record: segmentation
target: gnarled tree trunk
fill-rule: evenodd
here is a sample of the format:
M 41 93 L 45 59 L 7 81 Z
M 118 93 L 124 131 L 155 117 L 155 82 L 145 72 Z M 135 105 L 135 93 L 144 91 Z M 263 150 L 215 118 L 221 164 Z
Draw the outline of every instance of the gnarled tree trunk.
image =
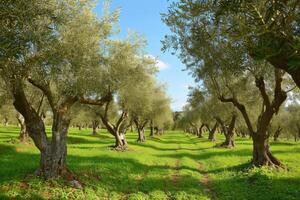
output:
M 137 141 L 140 142 L 145 142 L 146 140 L 144 130 L 144 128 L 137 128 L 138 133 L 138 137 Z
M 47 179 L 56 178 L 65 174 L 65 172 L 68 172 L 66 165 L 67 148 L 66 143 L 67 134 L 70 121 L 70 119 L 68 116 L 68 112 L 71 106 L 76 102 L 76 98 L 72 97 L 66 97 L 58 106 L 54 106 L 51 98 L 49 93 L 49 100 L 53 113 L 52 137 L 51 141 L 48 140 L 43 119 L 33 107 L 29 103 L 26 97 L 23 87 L 22 82 L 16 79 L 12 86 L 12 92 L 14 99 L 13 103 L 17 111 L 22 114 L 25 120 L 26 129 L 29 135 L 32 139 L 35 145 L 39 150 L 41 154 L 40 161 L 40 165 L 38 173 Z
M 199 129 L 199 130 L 198 134 L 199 132 L 198 136 L 199 138 L 203 138 L 203 129 L 205 125 L 203 124 L 202 124 Z
M 26 129 L 25 119 L 21 116 L 22 115 L 18 113 L 16 117 L 19 123 L 20 127 L 20 132 L 19 136 L 20 142 L 27 142 L 29 139 L 29 135 Z
M 138 133 L 138 137 L 137 142 L 144 142 L 146 141 L 145 132 L 145 127 L 148 121 L 146 120 L 143 122 L 142 122 L 137 118 L 132 121 L 135 123 Z
M 234 128 L 236 120 L 236 115 L 233 114 L 231 120 L 229 127 L 226 127 L 224 131 L 225 138 L 225 142 L 224 142 L 220 145 L 223 147 L 229 148 L 233 148 L 235 146 L 234 139 Z
M 218 123 L 216 122 L 212 129 L 209 129 L 208 125 L 207 127 L 209 130 L 209 135 L 208 140 L 211 141 L 216 141 L 215 134 L 217 129 Z
M 97 135 L 97 131 L 100 123 L 98 120 L 93 120 L 92 123 L 92 135 L 95 135 L 93 136 Z
M 267 132 L 267 129 L 271 121 L 274 114 L 278 112 L 281 105 L 286 100 L 287 96 L 286 92 L 282 90 L 281 84 L 283 79 L 282 78 L 284 74 L 279 70 L 275 68 L 274 72 L 275 78 L 274 99 L 271 101 L 269 96 L 267 93 L 265 84 L 264 77 L 261 76 L 255 77 L 256 86 L 259 90 L 263 100 L 263 104 L 261 112 L 257 120 L 257 129 L 255 132 L 245 106 L 238 101 L 235 97 L 229 98 L 224 98 L 222 95 L 218 98 L 223 102 L 231 102 L 241 113 L 246 123 L 251 137 L 253 141 L 253 157 L 252 161 L 253 165 L 257 167 L 268 166 L 281 167 L 282 165 L 280 161 L 272 155 L 269 149 L 269 142 L 268 140 L 270 136 Z
M 67 168 L 66 157 L 67 159 L 67 139 L 68 129 L 70 124 L 70 120 L 68 110 L 69 105 L 63 105 L 56 110 L 54 112 L 52 128 L 52 137 L 51 141 L 47 141 L 43 140 L 44 144 L 43 143 L 44 148 L 41 151 L 41 156 L 39 173 L 47 178 L 56 178 L 60 176 L 63 176 L 71 180 L 75 178 L 72 175 Z
M 119 132 L 114 132 L 115 142 L 115 148 L 122 149 L 124 149 L 126 147 L 126 143 L 125 145 L 122 140 Z
M 253 165 L 258 167 L 265 166 L 280 166 L 282 165 L 280 161 L 275 157 L 274 157 L 270 151 L 269 146 L 269 142 L 267 138 L 257 136 L 260 134 L 255 134 L 255 135 L 253 138 L 253 159 L 252 161 Z
M 119 151 L 122 151 L 126 149 L 127 147 L 127 145 L 125 133 L 122 133 L 121 130 L 121 126 L 127 117 L 127 114 L 124 110 L 115 125 L 109 122 L 108 119 L 107 115 L 108 111 L 108 107 L 110 102 L 109 101 L 106 105 L 104 115 L 100 114 L 100 119 L 101 117 L 102 122 L 107 129 L 109 133 L 115 137 L 115 144 L 114 148 Z

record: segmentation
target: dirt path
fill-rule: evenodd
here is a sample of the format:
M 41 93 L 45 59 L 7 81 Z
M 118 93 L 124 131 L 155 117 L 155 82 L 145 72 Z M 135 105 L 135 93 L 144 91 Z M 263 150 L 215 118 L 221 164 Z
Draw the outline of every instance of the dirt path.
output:
M 204 191 L 207 193 L 211 200 L 217 200 L 217 198 L 215 194 L 212 189 L 211 180 L 211 179 L 208 173 L 207 174 L 207 170 L 206 172 L 202 163 L 198 162 L 199 163 L 199 167 L 198 168 L 199 172 L 203 177 L 200 182 L 201 182 L 201 184 L 205 187 Z
M 205 193 L 207 193 L 209 198 L 212 200 L 217 200 L 216 194 L 214 192 L 212 188 L 211 178 L 210 177 L 203 164 L 197 160 L 195 160 L 198 164 L 198 170 L 199 172 L 202 176 L 203 177 L 200 181 L 201 185 L 203 185 L 205 189 L 204 188 Z M 187 136 L 190 140 L 194 140 L 193 139 Z M 196 146 L 195 143 L 194 146 Z
M 180 168 L 181 164 L 179 158 L 177 161 L 176 159 L 175 168 L 175 172 L 172 176 L 172 182 L 174 186 L 176 186 L 180 176 L 180 170 L 181 166 Z

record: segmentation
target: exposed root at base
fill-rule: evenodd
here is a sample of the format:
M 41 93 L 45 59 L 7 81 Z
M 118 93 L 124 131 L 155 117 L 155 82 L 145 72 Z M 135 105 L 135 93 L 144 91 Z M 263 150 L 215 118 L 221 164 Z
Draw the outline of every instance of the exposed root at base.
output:
M 220 143 L 222 144 L 217 144 L 213 147 L 222 148 L 228 149 L 232 149 L 236 146 L 225 144 L 227 143 Z
M 114 151 L 123 152 L 128 151 L 131 149 L 127 146 L 109 146 L 108 149 Z
M 62 179 L 66 182 L 66 184 L 71 186 L 72 187 L 78 189 L 82 189 L 84 188 L 84 184 L 80 181 L 79 177 L 77 176 L 66 167 L 65 167 L 59 171 L 59 175 L 55 177 L 47 177 L 44 172 L 40 169 L 38 169 L 34 172 L 34 176 L 37 176 L 43 178 L 47 180 L 52 180 L 61 178 Z

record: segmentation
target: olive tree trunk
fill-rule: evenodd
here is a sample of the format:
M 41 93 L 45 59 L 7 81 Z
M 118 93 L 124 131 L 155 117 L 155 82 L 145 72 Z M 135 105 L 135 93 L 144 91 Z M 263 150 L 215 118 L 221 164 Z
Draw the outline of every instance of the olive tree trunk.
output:
M 282 165 L 280 161 L 275 157 L 273 155 L 270 151 L 269 147 L 269 143 L 268 138 L 258 137 L 260 136 L 255 135 L 253 138 L 253 159 L 252 161 L 253 165 L 258 166 L 256 167 L 267 166 L 280 166 Z
M 93 136 L 97 135 L 98 128 L 100 123 L 98 120 L 93 120 L 92 123 L 92 135 L 95 135 Z
M 127 112 L 123 111 L 115 125 L 109 122 L 107 115 L 108 107 L 109 103 L 107 103 L 106 107 L 105 111 L 106 110 L 104 115 L 100 115 L 102 122 L 107 129 L 109 133 L 115 137 L 115 144 L 114 148 L 117 150 L 122 151 L 127 149 L 127 144 L 125 132 L 121 132 L 121 127 L 122 123 L 126 120 L 127 116 Z
M 215 136 L 216 138 L 215 134 L 216 136 L 216 131 L 218 126 L 218 122 L 216 122 L 212 129 L 209 129 L 208 125 L 207 127 L 209 130 L 209 135 L 208 140 L 211 141 L 216 141 L 216 140 Z
M 221 126 L 221 129 L 225 137 L 225 141 L 219 146 L 227 148 L 233 148 L 235 146 L 234 141 L 234 129 L 236 120 L 236 116 L 233 112 L 229 126 L 227 126 L 223 120 L 220 117 L 216 116 L 215 118 Z
M 18 121 L 20 128 L 20 132 L 19 136 L 20 142 L 28 142 L 29 140 L 29 135 L 26 129 L 26 126 L 24 117 L 22 117 L 22 115 L 18 113 L 16 117 Z
M 267 166 L 278 167 L 282 166 L 281 162 L 270 152 L 269 145 L 269 138 L 270 136 L 267 132 L 267 130 L 274 115 L 274 114 L 278 113 L 280 107 L 287 98 L 287 93 L 281 88 L 283 74 L 280 70 L 274 69 L 275 80 L 274 97 L 272 101 L 267 93 L 265 84 L 264 77 L 261 76 L 255 77 L 255 82 L 256 86 L 259 90 L 263 103 L 262 110 L 257 120 L 257 127 L 256 131 L 255 131 L 251 122 L 245 106 L 239 102 L 237 98 L 234 97 L 230 98 L 225 98 L 222 95 L 218 98 L 223 102 L 231 102 L 241 113 L 244 119 L 249 131 L 251 137 L 253 141 L 253 155 L 252 164 L 257 167 Z
M 144 128 L 137 128 L 138 133 L 138 137 L 137 141 L 140 142 L 145 142 L 146 141 Z
M 58 104 L 54 106 L 53 102 L 49 93 L 47 93 L 49 100 L 53 113 L 52 136 L 51 140 L 48 139 L 46 134 L 44 122 L 42 118 L 35 109 L 31 106 L 26 97 L 23 86 L 22 81 L 17 80 L 12 84 L 13 104 L 16 109 L 24 118 L 26 129 L 29 135 L 32 139 L 35 145 L 40 151 L 40 166 L 37 173 L 47 179 L 56 178 L 60 176 L 63 176 L 65 172 L 68 172 L 66 165 L 67 149 L 66 142 L 69 125 L 70 124 L 69 111 L 70 107 L 75 103 L 77 99 L 73 97 L 66 97 L 62 99 Z
M 47 177 L 52 178 L 57 177 L 61 175 L 66 175 L 64 174 L 68 173 L 66 161 L 67 155 L 67 137 L 70 120 L 68 116 L 67 117 L 65 113 L 59 113 L 59 112 L 54 114 L 53 124 L 52 131 L 52 139 L 50 143 L 44 144 L 45 148 L 41 150 L 40 172 Z
M 148 120 L 143 121 L 143 122 L 141 121 L 137 118 L 132 121 L 135 123 L 137 129 L 138 135 L 138 137 L 137 142 L 141 142 L 141 143 L 146 141 L 145 132 L 145 127 L 148 122 Z
M 224 130 L 225 139 L 225 143 L 224 141 L 221 145 L 223 147 L 229 148 L 233 148 L 235 146 L 234 137 L 234 130 L 236 119 L 236 115 L 234 114 L 233 113 L 229 127 L 225 127 L 227 128 Z
M 199 129 L 198 136 L 199 138 L 203 138 L 203 129 L 205 125 L 203 124 L 202 124 Z

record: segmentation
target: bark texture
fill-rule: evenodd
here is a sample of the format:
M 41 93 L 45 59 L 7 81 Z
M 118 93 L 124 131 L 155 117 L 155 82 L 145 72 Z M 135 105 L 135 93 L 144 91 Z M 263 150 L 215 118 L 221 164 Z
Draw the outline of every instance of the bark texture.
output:
M 92 123 L 92 135 L 95 135 L 93 136 L 97 135 L 98 128 L 100 124 L 101 123 L 97 120 L 93 120 Z
M 109 133 L 115 137 L 115 143 L 114 148 L 119 151 L 123 151 L 127 149 L 127 145 L 126 136 L 124 132 L 122 132 L 121 127 L 127 117 L 127 114 L 124 110 L 122 113 L 119 117 L 118 121 L 114 124 L 111 123 L 108 118 L 108 111 L 110 102 L 108 102 L 107 104 L 106 102 L 104 114 L 98 113 L 102 121 L 102 122 L 107 129 Z
M 222 131 L 223 132 L 225 137 L 225 141 L 219 146 L 227 148 L 233 148 L 235 146 L 234 139 L 234 129 L 236 120 L 236 116 L 234 113 L 231 118 L 231 120 L 229 126 L 226 126 L 224 122 L 218 117 L 216 118 L 221 125 Z
M 283 74 L 279 69 L 275 69 L 274 74 L 275 79 L 274 96 L 273 100 L 271 101 L 269 96 L 267 93 L 264 78 L 263 76 L 259 76 L 255 77 L 256 86 L 259 90 L 263 103 L 262 109 L 260 114 L 257 120 L 257 127 L 255 131 L 253 127 L 247 112 L 246 108 L 243 104 L 239 102 L 235 96 L 231 98 L 225 98 L 221 95 L 219 99 L 223 102 L 229 102 L 233 104 L 241 113 L 245 121 L 253 141 L 253 155 L 252 164 L 255 166 L 260 167 L 264 166 L 281 167 L 282 163 L 272 154 L 269 148 L 269 138 L 270 136 L 267 131 L 273 116 L 278 112 L 281 105 L 286 100 L 287 96 L 286 92 L 281 87 Z
M 141 142 L 142 143 L 146 141 L 145 132 L 145 127 L 148 122 L 148 120 L 145 120 L 143 121 L 138 118 L 136 118 L 133 120 L 136 126 L 138 134 L 138 137 L 137 142 Z
M 19 136 L 20 142 L 24 143 L 25 141 L 25 143 L 29 141 L 29 135 L 26 129 L 25 119 L 23 118 L 21 114 L 18 113 L 16 117 L 20 126 L 20 132 Z
M 208 140 L 211 141 L 216 141 L 216 140 L 215 136 L 218 125 L 218 123 L 217 121 L 211 130 L 208 125 L 206 127 L 208 128 L 209 134 Z
M 67 134 L 70 121 L 69 114 L 69 109 L 76 101 L 76 97 L 67 97 L 63 98 L 55 105 L 54 105 L 51 93 L 47 86 L 36 85 L 37 87 L 42 89 L 48 99 L 50 105 L 53 112 L 52 137 L 53 139 L 49 140 L 46 133 L 43 118 L 31 105 L 28 101 L 25 94 L 22 81 L 18 79 L 11 82 L 11 89 L 13 96 L 13 102 L 14 106 L 19 113 L 24 117 L 24 121 L 26 126 L 26 130 L 33 141 L 35 145 L 40 151 L 40 166 L 38 170 L 37 169 L 38 174 L 46 178 L 47 179 L 56 178 L 60 176 L 64 176 L 68 172 L 66 165 L 67 148 L 66 143 Z
M 203 138 L 203 129 L 205 126 L 206 125 L 202 124 L 199 129 L 199 130 L 198 134 L 199 132 L 198 136 L 199 138 Z

